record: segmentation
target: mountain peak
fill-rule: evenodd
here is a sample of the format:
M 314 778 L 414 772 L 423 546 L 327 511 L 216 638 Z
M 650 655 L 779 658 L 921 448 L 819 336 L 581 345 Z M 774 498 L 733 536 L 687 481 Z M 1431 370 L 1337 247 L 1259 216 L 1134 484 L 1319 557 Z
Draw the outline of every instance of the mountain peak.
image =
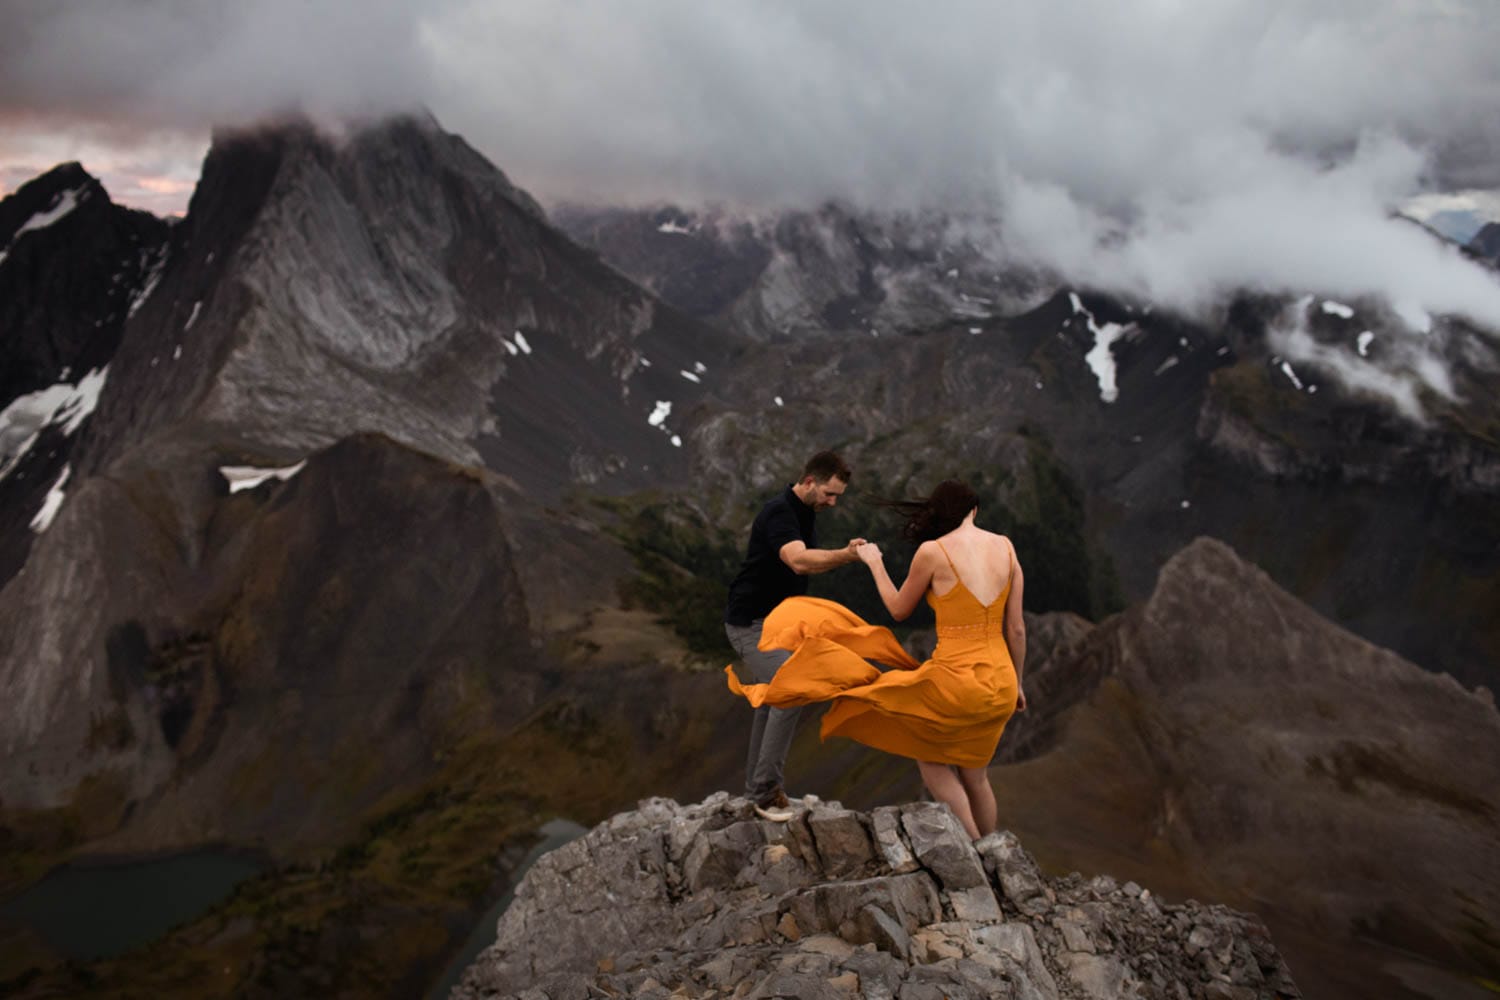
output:
M 103 206 L 111 203 L 103 186 L 78 161 L 69 161 L 56 166 L 21 185 L 15 192 L 0 201 L 0 251 L 8 249 L 12 243 L 27 231 L 42 228 L 63 217 L 84 200 L 97 200 Z
M 79 161 L 74 160 L 61 163 L 40 175 L 23 187 L 33 184 L 48 185 L 73 185 L 93 183 L 97 183 L 96 179 L 87 171 Z
M 376 170 L 391 173 L 389 180 L 423 184 L 434 173 L 459 172 L 469 180 L 498 189 L 498 193 L 531 216 L 541 220 L 545 214 L 533 197 L 513 185 L 503 173 L 458 136 L 444 130 L 435 116 L 424 108 L 376 118 L 345 120 L 326 125 L 296 114 L 250 126 L 215 129 L 201 180 L 189 210 L 190 216 L 204 195 L 210 203 L 226 187 L 264 193 L 277 174 L 300 165 L 314 164 L 323 170 L 344 174 Z

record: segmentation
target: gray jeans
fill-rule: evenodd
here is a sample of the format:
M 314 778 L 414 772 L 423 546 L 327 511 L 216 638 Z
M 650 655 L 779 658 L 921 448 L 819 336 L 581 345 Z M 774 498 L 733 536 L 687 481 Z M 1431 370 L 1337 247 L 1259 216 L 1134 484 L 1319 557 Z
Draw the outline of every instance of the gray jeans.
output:
M 745 796 L 757 802 L 783 784 L 784 767 L 802 707 L 783 709 L 764 705 L 755 710 L 748 753 Z M 725 623 L 725 630 L 731 644 L 744 663 L 741 679 L 742 683 L 769 683 L 779 668 L 791 656 L 787 650 L 762 651 L 758 648 L 763 622 L 757 619 L 748 628 Z

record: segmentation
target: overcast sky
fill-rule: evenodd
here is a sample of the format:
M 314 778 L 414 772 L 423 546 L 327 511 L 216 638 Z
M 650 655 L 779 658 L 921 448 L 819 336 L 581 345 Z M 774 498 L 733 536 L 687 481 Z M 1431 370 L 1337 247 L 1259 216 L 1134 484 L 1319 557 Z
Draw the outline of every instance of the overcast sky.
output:
M 163 212 L 184 208 L 212 125 L 246 123 L 291 107 L 329 118 L 425 105 L 542 200 L 729 202 L 764 208 L 839 197 L 870 206 L 967 208 L 1000 214 L 1007 246 L 1084 279 L 1191 306 L 1236 283 L 1408 298 L 1430 310 L 1464 312 L 1500 329 L 1500 291 L 1492 277 L 1445 255 L 1385 213 L 1420 192 L 1500 188 L 1500 4 L 1493 0 L 967 0 L 923 6 L 877 0 L 631 0 L 254 0 L 0 0 L 0 184 L 7 190 L 58 161 L 77 157 L 121 200 Z

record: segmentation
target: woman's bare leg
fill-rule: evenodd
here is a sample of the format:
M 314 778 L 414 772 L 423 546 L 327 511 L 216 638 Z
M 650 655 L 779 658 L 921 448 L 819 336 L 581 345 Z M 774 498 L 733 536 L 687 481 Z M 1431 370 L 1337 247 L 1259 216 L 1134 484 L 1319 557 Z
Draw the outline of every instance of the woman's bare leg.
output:
M 953 767 L 949 765 L 919 761 L 918 766 L 925 786 L 938 802 L 948 805 L 972 839 L 978 839 L 979 834 L 966 791 Z
M 998 825 L 998 811 L 993 789 L 989 780 L 987 768 L 958 768 L 958 777 L 967 797 L 978 832 L 978 836 L 983 836 L 996 831 Z

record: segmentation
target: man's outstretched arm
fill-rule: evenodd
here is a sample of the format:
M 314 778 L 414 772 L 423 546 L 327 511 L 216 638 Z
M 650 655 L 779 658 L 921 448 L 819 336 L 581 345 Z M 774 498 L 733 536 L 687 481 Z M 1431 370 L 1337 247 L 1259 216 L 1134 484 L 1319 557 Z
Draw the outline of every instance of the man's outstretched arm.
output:
M 799 575 L 812 575 L 859 561 L 857 550 L 866 541 L 860 537 L 849 541 L 847 545 L 838 549 L 809 549 L 802 540 L 789 541 L 779 549 L 779 556 L 786 565 Z

